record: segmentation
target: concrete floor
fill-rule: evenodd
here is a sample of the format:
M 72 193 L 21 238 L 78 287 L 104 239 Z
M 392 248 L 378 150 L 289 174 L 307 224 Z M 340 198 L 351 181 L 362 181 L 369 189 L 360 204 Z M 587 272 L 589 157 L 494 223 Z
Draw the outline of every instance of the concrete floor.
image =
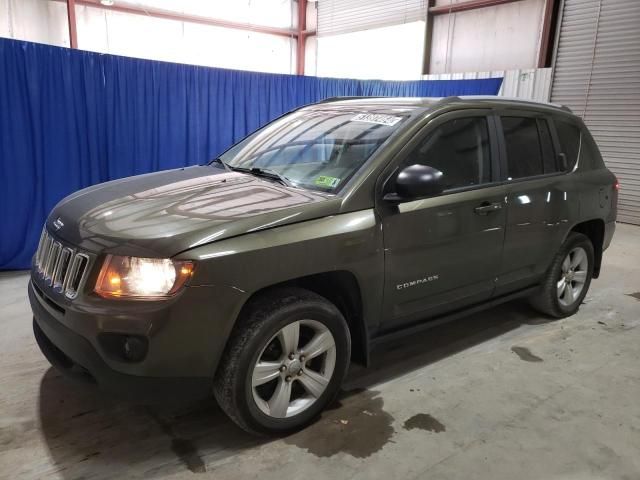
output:
M 511 303 L 386 347 L 374 354 L 375 364 L 370 370 L 353 368 L 339 403 L 310 428 L 283 440 L 256 439 L 243 433 L 222 414 L 213 401 L 189 407 L 151 408 L 116 402 L 100 394 L 93 387 L 68 381 L 52 370 L 35 345 L 31 330 L 31 316 L 26 297 L 27 273 L 0 274 L 0 478 L 189 478 L 196 474 L 218 479 L 250 478 L 259 474 L 261 480 L 298 478 L 317 479 L 474 479 L 640 479 L 640 237 L 639 228 L 620 224 L 611 249 L 606 253 L 602 277 L 594 283 L 580 312 L 572 318 L 550 323 L 520 302 Z

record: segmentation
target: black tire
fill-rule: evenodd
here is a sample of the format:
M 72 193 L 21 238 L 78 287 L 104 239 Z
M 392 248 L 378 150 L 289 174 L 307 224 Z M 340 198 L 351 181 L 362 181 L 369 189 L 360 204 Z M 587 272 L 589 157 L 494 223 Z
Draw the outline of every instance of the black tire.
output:
M 547 272 L 540 289 L 539 292 L 530 298 L 530 304 L 538 311 L 554 318 L 562 318 L 570 316 L 576 313 L 588 291 L 592 278 L 594 266 L 594 248 L 589 238 L 581 233 L 571 232 L 559 250 Z M 557 285 L 562 276 L 562 264 L 569 253 L 580 246 L 586 252 L 588 263 L 585 282 L 580 293 L 570 305 L 563 305 L 558 297 L 557 289 Z
M 296 431 L 310 424 L 336 397 L 349 365 L 351 349 L 350 335 L 346 321 L 337 307 L 323 297 L 305 289 L 292 287 L 271 290 L 251 301 L 245 306 L 230 338 L 214 380 L 214 394 L 222 410 L 239 426 L 247 432 L 262 435 L 281 435 Z M 318 321 L 330 330 L 335 343 L 335 366 L 330 380 L 323 393 L 308 408 L 293 416 L 284 418 L 276 418 L 268 415 L 261 411 L 253 397 L 252 380 L 253 367 L 270 340 L 285 326 L 303 319 L 308 319 Z

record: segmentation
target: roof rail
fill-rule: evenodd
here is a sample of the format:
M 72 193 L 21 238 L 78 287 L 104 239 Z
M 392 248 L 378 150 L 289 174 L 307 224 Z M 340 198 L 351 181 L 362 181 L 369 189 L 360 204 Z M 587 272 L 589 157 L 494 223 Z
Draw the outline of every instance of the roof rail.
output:
M 571 109 L 567 106 L 547 101 L 541 101 L 530 99 L 523 98 L 502 96 L 480 95 L 468 95 L 460 98 L 460 99 L 481 100 L 496 100 L 509 101 L 521 103 L 528 103 L 536 105 L 544 105 L 556 108 L 572 113 Z
M 461 100 L 462 99 L 458 96 L 446 96 L 448 97 L 443 97 L 433 104 L 432 107 L 448 104 L 452 102 L 456 102 Z
M 370 96 L 372 97 L 366 96 L 334 96 L 332 97 L 328 97 L 324 99 L 317 102 L 315 103 L 325 103 L 344 100 L 362 99 L 375 98 L 388 98 L 390 97 L 376 96 Z

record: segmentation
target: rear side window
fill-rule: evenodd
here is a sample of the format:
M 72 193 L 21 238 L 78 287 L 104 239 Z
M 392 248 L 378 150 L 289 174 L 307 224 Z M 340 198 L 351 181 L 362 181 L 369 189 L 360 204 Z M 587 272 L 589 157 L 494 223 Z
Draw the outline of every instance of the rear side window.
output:
M 491 161 L 487 121 L 486 117 L 471 117 L 452 120 L 442 124 L 432 131 L 410 155 L 405 164 L 421 164 L 430 166 L 442 172 L 446 190 L 474 186 L 490 182 L 491 174 Z
M 568 170 L 572 170 L 576 163 L 580 148 L 580 129 L 573 123 L 565 120 L 556 118 L 554 121 L 558 135 L 561 149 L 566 158 Z
M 554 152 L 548 125 L 546 121 L 527 117 L 506 116 L 501 118 L 505 141 L 507 158 L 507 176 L 510 180 L 540 175 L 557 171 Z

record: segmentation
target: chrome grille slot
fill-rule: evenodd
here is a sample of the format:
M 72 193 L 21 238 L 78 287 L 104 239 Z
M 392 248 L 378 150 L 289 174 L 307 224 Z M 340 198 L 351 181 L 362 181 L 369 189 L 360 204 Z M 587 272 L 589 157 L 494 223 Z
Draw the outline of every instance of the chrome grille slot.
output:
M 47 234 L 45 229 L 43 229 L 39 242 L 37 251 L 36 256 L 36 265 L 39 270 L 40 270 L 40 266 L 42 262 L 42 258 L 44 249 L 44 245 L 45 241 L 49 238 Z
M 46 264 L 48 259 L 48 254 L 50 247 L 51 239 L 46 232 L 42 234 L 45 236 L 42 242 L 41 250 L 38 255 L 39 260 L 37 265 L 40 273 L 43 273 Z
M 89 260 L 86 255 L 78 253 L 74 257 L 73 261 L 65 279 L 64 288 L 65 295 L 69 298 L 75 298 L 76 296 Z
M 67 297 L 71 299 L 75 298 L 87 272 L 89 263 L 89 256 L 76 250 L 71 247 L 65 246 L 60 242 L 55 240 L 44 228 L 35 257 L 35 266 L 37 273 L 44 281 L 45 285 L 51 286 L 53 290 L 63 294 Z
M 53 239 L 49 238 L 45 245 L 45 247 L 42 265 L 41 265 L 43 276 L 46 278 L 48 275 L 48 269 L 51 258 L 51 249 L 53 245 Z
M 61 288 L 71 260 L 73 254 L 73 250 L 68 247 L 62 249 L 57 261 L 52 279 L 52 284 L 54 288 Z
M 62 249 L 62 246 L 60 242 L 55 242 L 54 240 L 51 244 L 48 256 L 47 264 L 45 270 L 45 279 L 48 284 L 52 286 L 53 280 L 53 274 L 54 276 L 56 266 L 58 262 L 58 258 Z

